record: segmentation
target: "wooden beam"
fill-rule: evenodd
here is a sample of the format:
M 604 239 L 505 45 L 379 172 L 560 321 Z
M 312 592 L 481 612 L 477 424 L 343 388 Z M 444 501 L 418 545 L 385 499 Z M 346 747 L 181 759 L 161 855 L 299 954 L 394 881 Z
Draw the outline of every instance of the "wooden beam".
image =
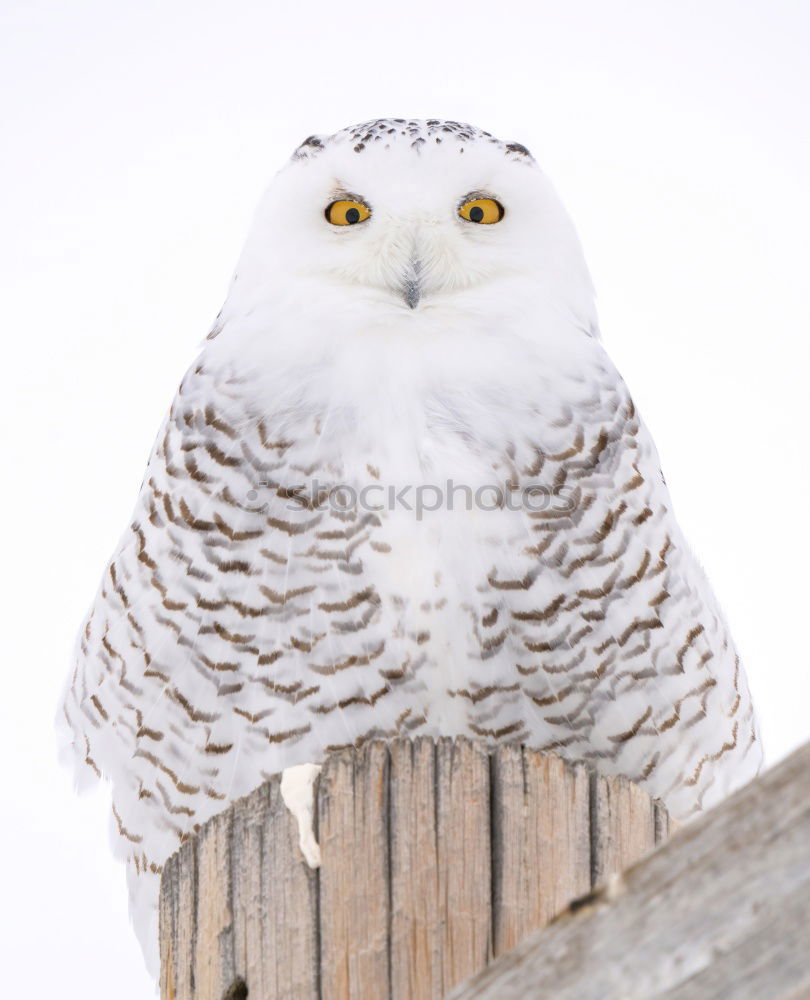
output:
M 556 1000 L 732 1000 L 799 1000 L 810 995 L 810 743 L 719 806 L 684 828 L 665 846 L 573 907 L 539 934 L 535 932 L 469 982 L 453 992 L 448 1000 L 517 1000 L 552 997 Z
M 571 900 L 652 849 L 668 830 L 666 811 L 623 778 L 605 779 L 555 757 L 510 744 L 494 750 L 468 740 L 417 738 L 338 752 L 326 760 L 316 790 L 316 825 L 323 861 L 319 871 L 309 870 L 298 851 L 296 823 L 283 804 L 278 776 L 210 821 L 165 864 L 161 886 L 161 987 L 164 1000 L 349 1000 L 435 1000 L 564 909 Z

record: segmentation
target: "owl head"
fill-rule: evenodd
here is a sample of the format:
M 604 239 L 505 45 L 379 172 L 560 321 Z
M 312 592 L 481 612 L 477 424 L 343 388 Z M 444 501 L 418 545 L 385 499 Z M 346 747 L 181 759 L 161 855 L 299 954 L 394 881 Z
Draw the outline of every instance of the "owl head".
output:
M 502 141 L 477 128 L 453 121 L 380 119 L 342 130 L 332 136 L 309 136 L 272 182 L 262 202 L 237 270 L 223 318 L 242 316 L 284 302 L 286 315 L 293 308 L 383 322 L 389 320 L 399 329 L 426 321 L 438 311 L 472 311 L 478 316 L 507 308 L 570 315 L 582 328 L 595 329 L 590 282 L 575 231 L 550 184 L 527 149 L 519 143 Z

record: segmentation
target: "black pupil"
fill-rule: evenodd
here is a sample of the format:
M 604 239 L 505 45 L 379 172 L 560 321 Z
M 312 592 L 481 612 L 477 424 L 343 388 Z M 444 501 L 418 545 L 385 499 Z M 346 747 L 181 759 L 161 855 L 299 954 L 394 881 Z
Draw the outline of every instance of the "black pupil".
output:
M 354 224 L 360 221 L 360 213 L 358 209 L 353 207 L 346 211 L 345 219 L 348 224 Z
M 479 206 L 473 206 L 470 210 L 469 216 L 471 221 L 479 223 L 483 220 L 484 216 L 484 210 Z

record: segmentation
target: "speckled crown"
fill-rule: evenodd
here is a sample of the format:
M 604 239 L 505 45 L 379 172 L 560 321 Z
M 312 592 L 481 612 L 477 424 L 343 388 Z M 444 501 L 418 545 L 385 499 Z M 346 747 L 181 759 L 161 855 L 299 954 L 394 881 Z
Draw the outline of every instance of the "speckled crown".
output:
M 355 153 L 362 153 L 365 149 L 382 144 L 382 148 L 389 148 L 394 143 L 407 143 L 417 151 L 430 142 L 437 144 L 447 141 L 460 143 L 463 151 L 463 143 L 482 142 L 494 144 L 510 157 L 532 161 L 531 153 L 524 145 L 514 142 L 505 142 L 494 137 L 490 133 L 468 124 L 450 120 L 429 119 L 425 120 L 395 118 L 391 119 L 377 119 L 349 127 L 329 136 L 313 135 L 304 140 L 292 155 L 294 160 L 307 159 L 323 151 L 326 146 L 335 143 L 352 143 Z

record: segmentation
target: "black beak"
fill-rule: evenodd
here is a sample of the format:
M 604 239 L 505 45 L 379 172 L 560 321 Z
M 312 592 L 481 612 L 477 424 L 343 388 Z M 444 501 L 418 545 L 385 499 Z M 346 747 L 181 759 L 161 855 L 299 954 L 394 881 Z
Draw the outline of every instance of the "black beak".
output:
M 417 258 L 412 258 L 409 264 L 408 273 L 402 285 L 402 292 L 406 303 L 412 310 L 419 303 L 421 296 L 421 263 Z

